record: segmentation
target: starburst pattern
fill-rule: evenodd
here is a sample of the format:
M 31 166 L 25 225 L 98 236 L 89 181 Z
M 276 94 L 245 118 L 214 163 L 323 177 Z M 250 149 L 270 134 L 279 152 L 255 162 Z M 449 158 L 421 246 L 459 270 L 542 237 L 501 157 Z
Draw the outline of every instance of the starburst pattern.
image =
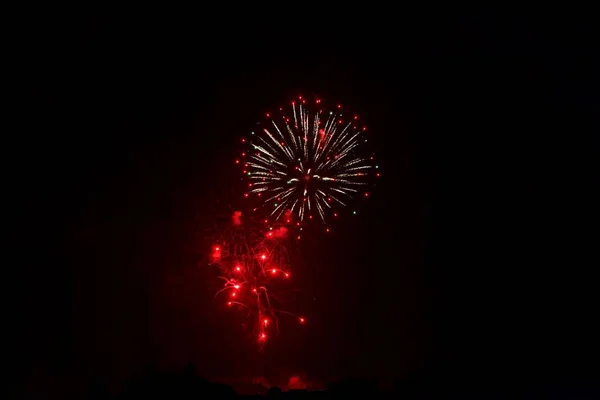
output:
M 252 131 L 248 138 L 243 138 L 241 142 L 249 144 L 249 148 L 242 153 L 243 162 L 235 160 L 243 165 L 243 173 L 247 179 L 248 191 L 243 195 L 258 198 L 260 206 L 265 207 L 271 217 L 278 221 L 290 211 L 293 219 L 301 222 L 316 215 L 325 223 L 331 215 L 335 215 L 334 206 L 347 206 L 357 196 L 370 197 L 369 188 L 373 178 L 381 177 L 378 166 L 374 164 L 374 155 L 369 153 L 366 147 L 366 127 L 358 124 L 358 115 L 348 115 L 339 104 L 333 109 L 327 109 L 319 99 L 309 102 L 300 95 L 297 100 L 293 100 L 288 108 L 280 107 L 276 114 L 266 113 L 264 121 L 259 123 L 259 129 Z

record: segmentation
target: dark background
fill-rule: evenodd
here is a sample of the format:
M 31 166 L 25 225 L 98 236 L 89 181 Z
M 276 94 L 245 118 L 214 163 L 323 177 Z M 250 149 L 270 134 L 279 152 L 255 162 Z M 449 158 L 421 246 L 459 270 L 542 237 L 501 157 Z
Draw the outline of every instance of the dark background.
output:
M 428 11 L 389 16 L 383 11 L 352 16 L 345 11 L 274 18 L 265 13 L 243 21 L 241 16 L 194 14 L 186 18 L 90 17 L 30 20 L 20 37 L 20 91 L 25 97 L 16 133 L 7 148 L 14 206 L 8 209 L 17 222 L 9 242 L 16 256 L 8 269 L 10 366 L 19 382 L 49 380 L 122 382 L 151 364 L 176 369 L 191 360 L 205 376 L 233 381 L 259 375 L 285 380 L 288 374 L 304 374 L 317 382 L 363 375 L 384 382 L 411 377 L 457 385 L 510 385 L 517 382 L 589 382 L 597 354 L 597 285 L 592 273 L 598 268 L 597 170 L 598 68 L 597 43 L 591 25 L 578 18 L 536 19 L 488 13 L 477 16 L 432 16 Z M 239 140 L 265 111 L 298 94 L 315 95 L 351 106 L 367 121 L 384 175 L 372 198 L 330 235 L 303 245 L 304 262 L 294 271 L 298 284 L 311 294 L 294 306 L 306 312 L 309 323 L 300 330 L 291 324 L 260 354 L 251 336 L 241 331 L 238 319 L 212 300 L 215 276 L 203 263 L 205 233 L 240 183 L 233 165 Z

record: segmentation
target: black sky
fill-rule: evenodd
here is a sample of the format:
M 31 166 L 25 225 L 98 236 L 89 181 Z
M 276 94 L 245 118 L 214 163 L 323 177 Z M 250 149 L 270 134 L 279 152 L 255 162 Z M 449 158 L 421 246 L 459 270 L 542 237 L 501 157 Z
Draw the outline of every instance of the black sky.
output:
M 598 301 L 592 272 L 597 268 L 597 147 L 591 138 L 598 133 L 598 55 L 589 26 L 578 20 L 544 23 L 495 15 L 441 19 L 421 13 L 391 21 L 366 18 L 375 28 L 353 28 L 351 23 L 295 26 L 285 21 L 242 24 L 193 19 L 83 18 L 75 23 L 36 23 L 24 39 L 22 92 L 27 96 L 18 136 L 9 150 L 18 224 L 12 235 L 17 257 L 10 269 L 15 272 L 14 315 L 15 370 L 27 377 L 31 373 L 125 379 L 150 363 L 175 368 L 192 360 L 206 376 L 238 376 L 303 372 L 323 380 L 363 374 L 381 380 L 403 378 L 411 374 L 487 382 L 501 380 L 585 379 L 597 351 L 594 300 Z M 304 248 L 305 260 L 296 275 L 310 295 L 297 305 L 306 309 L 311 323 L 300 332 L 291 327 L 260 356 L 238 327 L 238 321 L 212 301 L 213 275 L 203 265 L 203 233 L 239 183 L 233 166 L 238 138 L 268 109 L 301 92 L 349 104 L 368 122 L 384 176 L 371 201 L 361 206 L 359 214 L 317 245 L 320 253 Z

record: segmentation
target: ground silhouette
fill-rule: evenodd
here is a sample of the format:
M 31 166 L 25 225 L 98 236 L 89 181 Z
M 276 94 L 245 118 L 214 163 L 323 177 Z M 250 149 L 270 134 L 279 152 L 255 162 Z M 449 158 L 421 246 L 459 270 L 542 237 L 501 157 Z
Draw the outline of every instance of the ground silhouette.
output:
M 190 364 L 180 371 L 162 370 L 152 366 L 147 367 L 141 374 L 130 379 L 120 389 L 113 389 L 100 380 L 90 380 L 86 387 L 79 382 L 72 382 L 65 384 L 56 384 L 61 380 L 49 378 L 42 386 L 38 381 L 27 384 L 10 392 L 9 398 L 106 399 L 142 399 L 146 400 L 161 399 L 223 399 L 246 398 L 301 399 L 436 399 L 473 398 L 518 399 L 541 398 L 553 399 L 574 398 L 598 398 L 600 393 L 596 385 L 589 381 L 573 382 L 557 380 L 551 383 L 534 379 L 522 381 L 517 381 L 490 373 L 488 378 L 476 378 L 465 376 L 445 376 L 428 370 L 416 371 L 405 376 L 387 390 L 380 390 L 377 382 L 359 377 L 351 378 L 331 383 L 326 390 L 283 390 L 277 386 L 256 388 L 256 393 L 237 393 L 231 385 L 213 382 L 202 377 L 194 365 Z

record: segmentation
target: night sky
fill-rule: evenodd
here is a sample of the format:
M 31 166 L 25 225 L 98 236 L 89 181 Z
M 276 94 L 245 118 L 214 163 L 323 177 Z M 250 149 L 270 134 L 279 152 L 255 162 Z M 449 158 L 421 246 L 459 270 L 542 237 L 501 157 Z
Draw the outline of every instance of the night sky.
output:
M 274 377 L 301 374 L 323 382 L 360 375 L 386 382 L 416 376 L 460 382 L 502 382 L 588 379 L 592 360 L 597 356 L 597 281 L 592 277 L 598 266 L 598 148 L 591 138 L 598 133 L 598 55 L 591 28 L 575 20 L 547 24 L 495 15 L 437 18 L 420 12 L 390 20 L 361 17 L 374 27 L 353 27 L 354 16 L 333 18 L 330 24 L 297 20 L 225 21 L 205 15 L 197 20 L 89 17 L 69 22 L 36 22 L 23 34 L 21 91 L 25 98 L 16 133 L 8 140 L 10 196 L 15 203 L 8 211 L 17 222 L 9 240 L 16 257 L 3 268 L 9 272 L 10 342 L 13 370 L 22 379 L 38 375 L 124 381 L 151 364 L 175 370 L 192 361 L 204 376 L 232 380 L 261 375 Z M 345 218 L 330 235 L 312 238 L 301 246 L 302 261 L 294 268 L 297 285 L 307 292 L 292 306 L 305 312 L 310 322 L 300 329 L 292 323 L 259 354 L 255 338 L 241 329 L 239 318 L 214 301 L 215 275 L 206 265 L 205 235 L 218 213 L 239 202 L 240 175 L 234 167 L 240 136 L 247 133 L 265 111 L 299 94 L 314 95 L 351 106 L 367 122 L 383 176 L 368 201 L 358 200 L 358 216 Z

